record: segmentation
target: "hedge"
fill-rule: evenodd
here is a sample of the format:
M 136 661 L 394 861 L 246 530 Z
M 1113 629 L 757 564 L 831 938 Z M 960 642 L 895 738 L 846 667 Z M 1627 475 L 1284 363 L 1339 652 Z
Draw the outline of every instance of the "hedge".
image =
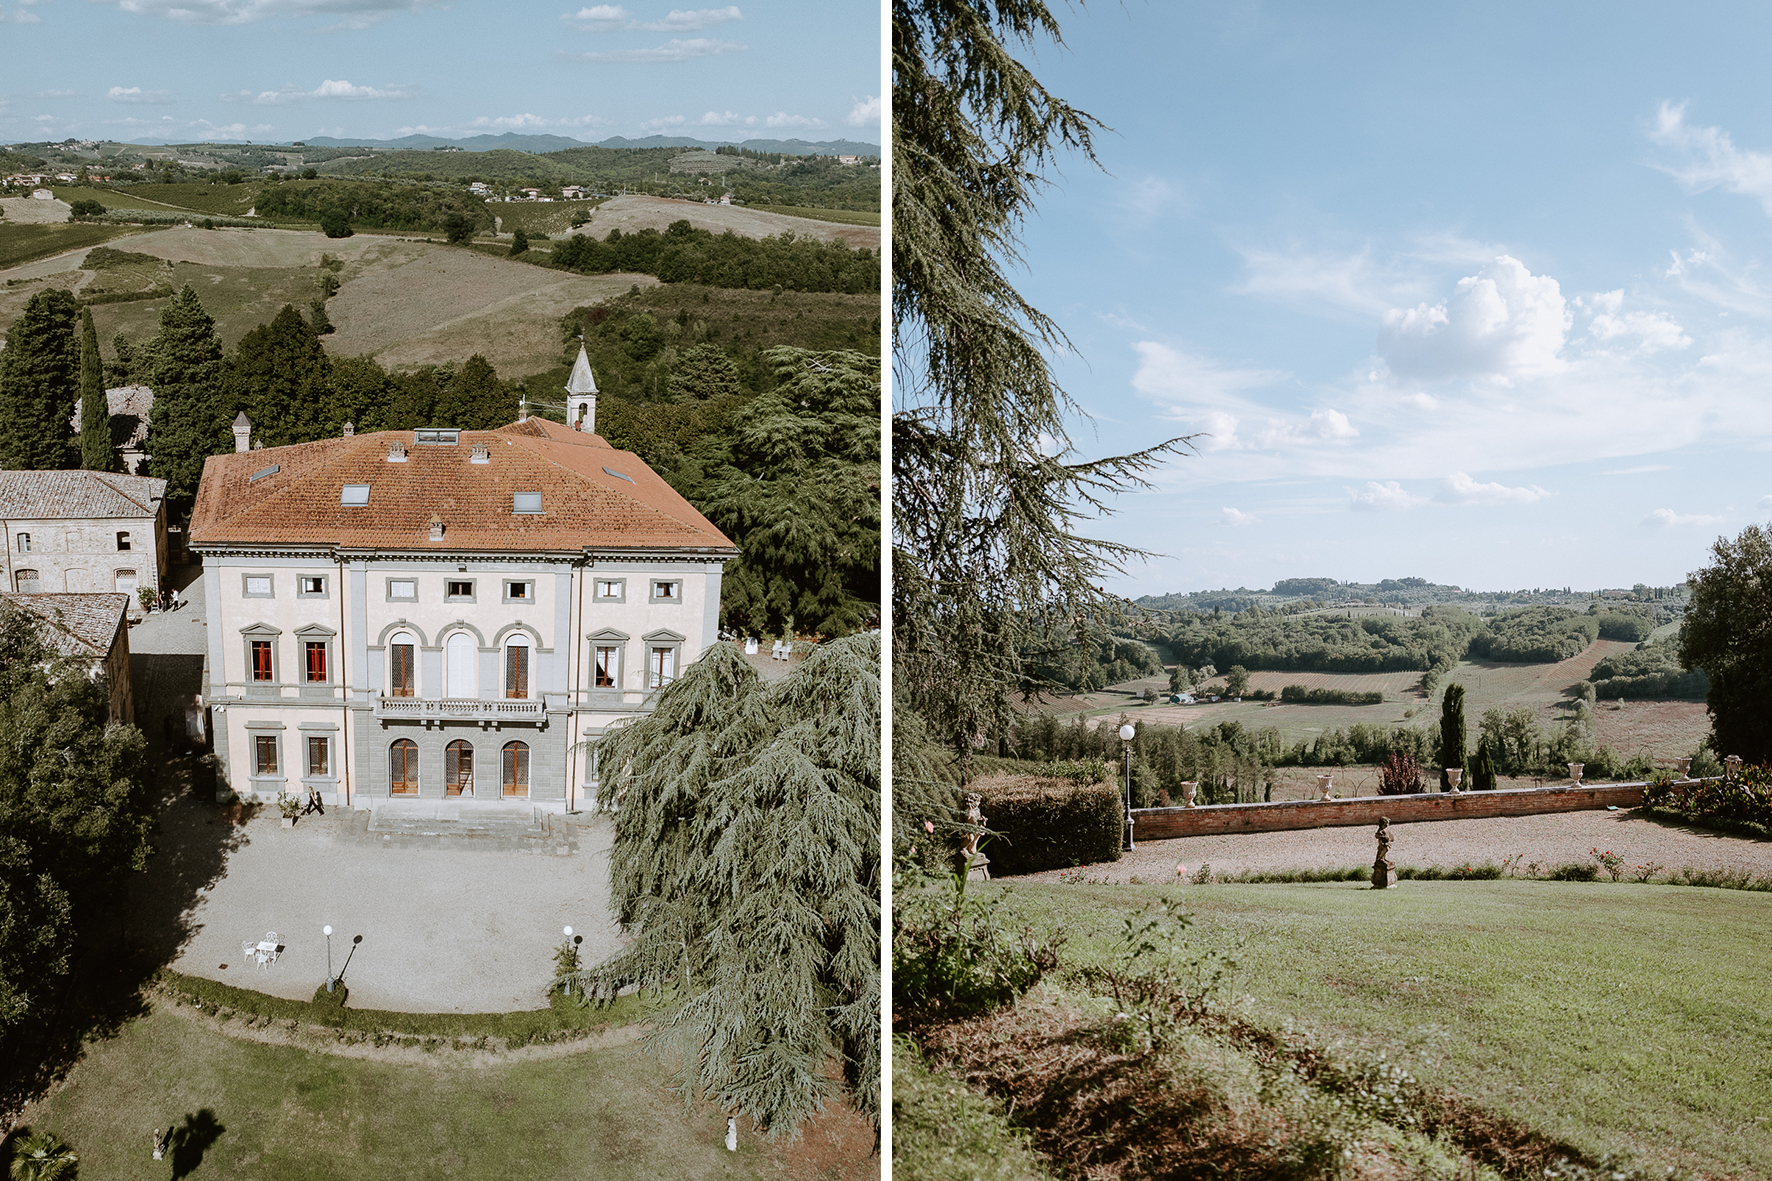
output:
M 1644 810 L 1649 814 L 1712 828 L 1758 836 L 1772 836 L 1772 767 L 1756 765 L 1743 767 L 1734 780 L 1721 778 L 1649 783 L 1644 789 Z
M 981 808 L 989 828 L 999 834 L 984 846 L 993 876 L 1024 873 L 1117 860 L 1121 851 L 1124 815 L 1118 788 L 1107 782 L 1077 785 L 1062 779 L 1028 776 L 1015 776 L 975 782 L 974 788 L 982 797 Z
M 1286 685 L 1281 691 L 1281 701 L 1290 704 L 1335 705 L 1364 705 L 1381 704 L 1384 700 L 1382 692 L 1370 691 L 1355 691 L 1319 688 L 1309 689 L 1301 685 Z

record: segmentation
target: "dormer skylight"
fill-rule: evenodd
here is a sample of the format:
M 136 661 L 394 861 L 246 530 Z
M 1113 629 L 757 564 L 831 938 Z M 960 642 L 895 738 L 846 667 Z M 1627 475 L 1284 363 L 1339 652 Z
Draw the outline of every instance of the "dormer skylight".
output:
M 635 482 L 630 476 L 603 465 L 602 470 L 606 473 L 612 476 L 631 483 Z
M 422 445 L 458 445 L 460 432 L 459 428 L 425 428 L 415 430 L 415 443 Z
M 341 490 L 341 507 L 363 507 L 368 505 L 371 485 L 367 484 L 344 484 Z
M 280 465 L 274 464 L 270 466 L 253 473 L 249 477 L 249 483 L 256 482 L 261 479 L 277 473 L 280 469 Z
M 542 504 L 542 495 L 539 491 L 529 492 L 513 492 L 513 514 L 540 514 L 544 512 Z

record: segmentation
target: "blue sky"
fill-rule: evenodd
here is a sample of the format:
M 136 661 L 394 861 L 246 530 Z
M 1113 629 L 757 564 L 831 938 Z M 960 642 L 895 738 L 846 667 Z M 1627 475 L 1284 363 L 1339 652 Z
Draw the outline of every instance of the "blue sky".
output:
M 0 142 L 66 138 L 243 139 L 286 142 L 313 136 L 388 138 L 416 132 L 455 136 L 511 131 L 559 134 L 588 141 L 666 133 L 735 143 L 749 138 L 849 139 L 881 143 L 880 16 L 875 0 L 764 0 L 706 8 L 674 8 L 668 3 L 574 4 L 506 0 L 0 0 Z
M 1164 553 L 1112 588 L 1133 595 L 1322 576 L 1365 581 L 1410 575 L 1482 589 L 1675 583 L 1705 564 L 1712 541 L 1772 516 L 1772 106 L 1764 98 L 1772 9 L 1750 4 L 1477 4 L 1133 3 L 1064 11 L 1065 50 L 1042 48 L 1030 62 L 1053 91 L 1105 121 L 1099 172 L 1073 156 L 1026 227 L 1022 290 L 1068 332 L 1076 349 L 1056 370 L 1090 417 L 1072 433 L 1080 451 L 1095 455 L 1198 432 L 1199 453 L 1166 466 L 1153 493 L 1123 498 L 1120 515 L 1094 531 Z

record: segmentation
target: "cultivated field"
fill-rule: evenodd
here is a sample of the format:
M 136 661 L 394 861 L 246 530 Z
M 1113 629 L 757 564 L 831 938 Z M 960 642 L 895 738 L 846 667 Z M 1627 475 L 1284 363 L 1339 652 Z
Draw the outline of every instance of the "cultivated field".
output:
M 847 225 L 771 213 L 747 207 L 723 206 L 629 194 L 608 200 L 595 210 L 590 221 L 575 233 L 590 233 L 601 239 L 617 227 L 627 234 L 649 227 L 662 231 L 677 220 L 688 220 L 692 226 L 718 234 L 730 230 L 742 236 L 760 238 L 791 232 L 798 237 L 812 237 L 878 251 L 881 243 L 881 229 L 876 226 Z
M 388 367 L 460 361 L 479 352 L 504 376 L 521 376 L 557 365 L 561 346 L 558 323 L 563 313 L 657 281 L 647 275 L 574 275 L 418 239 L 360 233 L 345 239 L 329 239 L 315 231 L 172 228 L 113 238 L 114 249 L 155 256 L 173 265 L 150 276 L 152 281 L 196 288 L 228 348 L 288 303 L 305 312 L 318 293 L 320 257 L 328 253 L 344 262 L 340 291 L 326 306 L 337 331 L 323 340 L 334 356 L 374 355 Z M 83 291 L 96 281 L 93 272 L 78 269 L 83 251 L 0 271 L 0 280 L 18 280 L 0 287 L 0 329 L 17 316 L 33 293 L 55 285 Z M 140 342 L 154 334 L 164 299 L 94 306 L 94 322 L 107 356 L 112 337 L 120 330 Z M 127 289 L 112 272 L 105 272 L 108 289 Z
M 0 208 L 6 224 L 22 225 L 66 223 L 70 213 L 70 204 L 60 200 L 39 200 L 28 197 L 0 198 Z

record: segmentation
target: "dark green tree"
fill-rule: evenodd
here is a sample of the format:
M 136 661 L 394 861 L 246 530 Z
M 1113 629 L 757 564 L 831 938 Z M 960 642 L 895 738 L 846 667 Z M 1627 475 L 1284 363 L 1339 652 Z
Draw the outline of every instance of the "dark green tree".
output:
M 767 684 L 733 645 L 714 645 L 659 696 L 656 711 L 598 741 L 599 805 L 616 811 L 612 859 L 613 905 L 632 942 L 616 959 L 567 977 L 595 998 L 610 998 L 623 989 L 671 990 L 647 1040 L 674 1066 L 677 1090 L 753 1120 L 772 1135 L 793 1134 L 833 1093 L 828 1067 L 837 1062 L 855 1106 L 877 1123 L 880 1109 L 880 638 L 857 634 L 819 646 L 787 678 Z
M 351 423 L 358 434 L 387 429 L 391 402 L 396 387 L 389 375 L 371 356 L 349 358 L 333 358 L 331 362 L 330 402 L 325 417 L 327 435 L 342 435 L 344 424 Z
M 331 322 L 324 299 L 311 300 L 309 322 L 313 332 L 317 337 L 334 333 L 335 328 Z
M 320 213 L 319 220 L 322 230 L 328 238 L 339 239 L 351 237 L 354 232 L 350 224 L 348 212 L 335 207 L 326 209 Z
M 517 400 L 514 394 L 498 377 L 490 363 L 481 354 L 474 354 L 458 371 L 438 396 L 434 417 L 439 424 L 474 430 L 489 430 L 515 421 L 517 416 Z
M 892 285 L 896 413 L 893 422 L 895 726 L 903 704 L 919 715 L 927 734 L 955 754 L 960 781 L 968 780 L 976 739 L 1010 732 L 1012 694 L 1033 689 L 1022 663 L 1024 628 L 1043 619 L 1072 620 L 1113 608 L 1102 582 L 1142 552 L 1122 544 L 1090 540 L 1078 531 L 1079 522 L 1110 511 L 1110 502 L 1186 441 L 1172 440 L 1131 455 L 1089 461 L 1074 454 L 1066 427 L 1075 403 L 1053 380 L 1045 358 L 1067 342 L 1059 328 L 1018 294 L 1004 268 L 1015 260 L 1017 230 L 1057 153 L 1073 148 L 1093 162 L 1092 137 L 1100 123 L 1047 91 L 1009 48 L 1061 41 L 1056 20 L 1043 0 L 895 0 L 892 25 L 893 260 Z M 895 817 L 939 813 L 958 802 L 950 788 L 895 780 Z
M 53 288 L 33 295 L 7 333 L 4 369 L 0 373 L 0 464 L 7 469 L 41 470 L 58 469 L 70 466 L 73 411 L 80 394 L 81 365 L 78 304 L 70 291 Z
M 708 481 L 697 504 L 744 552 L 729 569 L 722 590 L 722 619 L 726 626 L 753 635 L 779 635 L 792 631 L 829 637 L 861 629 L 879 617 L 880 587 L 877 559 L 880 538 L 879 361 L 856 352 L 819 353 L 783 346 L 767 352 L 780 383 L 735 414 L 730 464 Z
M 1719 538 L 1712 547 L 1712 564 L 1690 576 L 1691 596 L 1680 641 L 1679 661 L 1687 668 L 1702 668 L 1710 682 L 1706 700 L 1713 726 L 1707 744 L 1719 759 L 1737 754 L 1749 764 L 1772 763 L 1772 716 L 1766 709 L 1772 698 L 1772 528 L 1750 524 L 1736 539 Z
M 445 231 L 446 241 L 452 244 L 466 244 L 473 238 L 476 227 L 472 218 L 458 211 L 451 211 L 442 218 L 442 227 Z
M 1482 791 L 1496 790 L 1497 773 L 1494 761 L 1490 753 L 1487 742 L 1480 742 L 1477 753 L 1472 764 L 1470 779 L 1471 790 Z
M 92 326 L 92 308 L 80 308 L 80 466 L 89 471 L 106 472 L 115 470 L 117 465 L 117 450 L 111 444 L 111 404 L 105 400 L 104 363 L 98 354 L 98 330 Z
M 168 500 L 186 512 L 194 501 L 205 458 L 233 450 L 231 402 L 225 388 L 227 369 L 223 348 L 214 324 L 193 288 L 187 285 L 162 310 L 158 332 L 146 348 L 146 378 L 156 394 L 147 448 L 150 458 L 148 474 L 168 480 Z
M 529 239 L 524 229 L 518 228 L 514 233 L 512 242 L 508 254 L 513 257 L 527 252 L 529 248 Z
M 672 401 L 708 401 L 742 394 L 739 370 L 728 352 L 716 346 L 703 344 L 693 346 L 683 351 L 671 371 L 670 383 Z
M 1466 729 L 1464 715 L 1465 688 L 1462 684 L 1454 682 L 1447 685 L 1442 696 L 1442 713 L 1440 725 L 1440 791 L 1449 791 L 1451 786 L 1447 771 L 1455 768 L 1462 769 L 1466 768 Z
M 131 384 L 137 376 L 137 368 L 141 361 L 136 348 L 128 336 L 120 330 L 113 338 L 113 347 L 114 360 L 105 366 L 104 380 L 107 387 L 116 387 Z
M 412 429 L 422 426 L 437 425 L 436 410 L 442 392 L 435 370 L 428 367 L 403 374 L 394 379 L 395 388 L 384 429 Z
M 269 323 L 257 326 L 242 338 L 231 361 L 229 379 L 234 406 L 243 409 L 253 424 L 255 438 L 269 448 L 318 438 L 325 427 L 325 411 L 329 398 L 330 363 L 311 324 L 291 305 L 285 305 Z

